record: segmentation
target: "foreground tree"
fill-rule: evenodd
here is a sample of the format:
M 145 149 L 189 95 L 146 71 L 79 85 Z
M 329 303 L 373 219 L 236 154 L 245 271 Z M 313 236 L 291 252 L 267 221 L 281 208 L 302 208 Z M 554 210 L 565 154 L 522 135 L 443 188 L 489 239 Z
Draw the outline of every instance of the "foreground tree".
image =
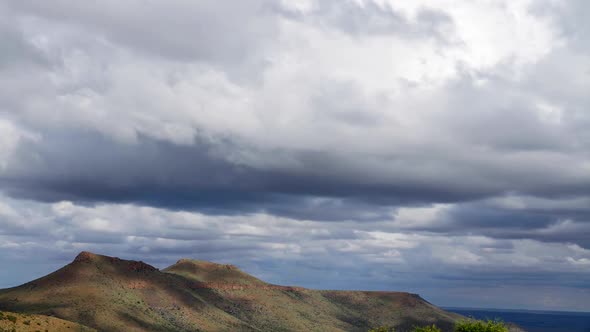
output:
M 509 332 L 508 328 L 502 321 L 498 320 L 488 320 L 486 321 L 470 319 L 466 320 L 460 321 L 455 324 L 454 332 Z M 434 324 L 430 326 L 418 327 L 414 327 L 411 332 L 441 332 L 441 328 L 439 328 Z M 395 332 L 395 329 L 392 327 L 383 326 L 371 329 L 367 332 Z
M 496 320 L 489 320 L 485 321 L 477 320 L 467 320 L 458 322 L 455 326 L 455 332 L 508 332 L 508 329 L 502 321 Z

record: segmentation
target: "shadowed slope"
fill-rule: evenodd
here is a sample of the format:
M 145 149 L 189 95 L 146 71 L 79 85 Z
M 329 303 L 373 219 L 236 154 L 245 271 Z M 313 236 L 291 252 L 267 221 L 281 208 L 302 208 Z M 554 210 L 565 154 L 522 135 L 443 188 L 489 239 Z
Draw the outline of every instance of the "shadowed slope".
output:
M 323 291 L 268 284 L 230 265 L 221 265 L 208 262 L 182 259 L 162 272 L 143 262 L 125 260 L 83 252 L 71 263 L 59 270 L 44 277 L 15 288 L 0 290 L 0 309 L 26 313 L 36 313 L 54 316 L 95 328 L 101 331 L 344 331 L 366 331 L 372 327 L 387 325 L 399 327 L 398 331 L 415 324 L 430 324 L 435 323 L 449 331 L 452 322 L 461 316 L 443 311 L 413 294 L 396 292 Z

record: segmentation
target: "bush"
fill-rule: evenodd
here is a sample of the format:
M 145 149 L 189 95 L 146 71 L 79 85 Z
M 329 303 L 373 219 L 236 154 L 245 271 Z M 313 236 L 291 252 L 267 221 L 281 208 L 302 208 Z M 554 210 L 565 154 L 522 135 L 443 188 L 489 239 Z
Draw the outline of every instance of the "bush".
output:
M 433 324 L 432 326 L 416 327 L 415 326 L 413 332 L 441 332 L 441 329 L 437 327 Z
M 472 320 L 468 320 L 462 321 L 456 323 L 454 331 L 457 332 L 508 332 L 508 328 L 506 327 L 504 323 L 498 320 L 493 321 L 491 320 L 486 321 Z
M 381 326 L 383 327 L 379 327 L 371 329 L 367 332 L 395 332 L 395 329 L 393 327 Z

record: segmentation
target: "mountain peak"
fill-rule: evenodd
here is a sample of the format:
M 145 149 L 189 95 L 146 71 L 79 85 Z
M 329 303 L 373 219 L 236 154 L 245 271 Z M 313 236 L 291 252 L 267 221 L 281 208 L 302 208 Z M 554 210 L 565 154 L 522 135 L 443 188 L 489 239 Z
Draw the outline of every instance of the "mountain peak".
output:
M 147 272 L 154 271 L 158 270 L 158 269 L 142 261 L 126 260 L 121 259 L 117 257 L 105 256 L 86 251 L 81 251 L 75 258 L 71 264 L 86 264 L 90 263 L 97 264 L 103 264 L 120 267 L 124 267 L 128 270 L 138 272 Z
M 91 262 L 95 261 L 99 259 L 100 255 L 92 253 L 92 252 L 85 251 L 81 251 L 74 259 L 73 262 Z

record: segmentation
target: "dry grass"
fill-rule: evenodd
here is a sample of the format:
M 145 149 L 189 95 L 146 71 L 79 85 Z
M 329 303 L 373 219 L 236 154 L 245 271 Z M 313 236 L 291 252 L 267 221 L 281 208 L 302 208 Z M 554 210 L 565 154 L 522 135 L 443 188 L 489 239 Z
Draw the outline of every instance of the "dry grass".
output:
M 13 331 L 22 332 L 60 332 L 64 331 L 81 332 L 96 332 L 96 330 L 91 328 L 86 327 L 79 324 L 57 318 L 42 315 L 26 314 L 0 311 L 0 331 L 3 332 Z

